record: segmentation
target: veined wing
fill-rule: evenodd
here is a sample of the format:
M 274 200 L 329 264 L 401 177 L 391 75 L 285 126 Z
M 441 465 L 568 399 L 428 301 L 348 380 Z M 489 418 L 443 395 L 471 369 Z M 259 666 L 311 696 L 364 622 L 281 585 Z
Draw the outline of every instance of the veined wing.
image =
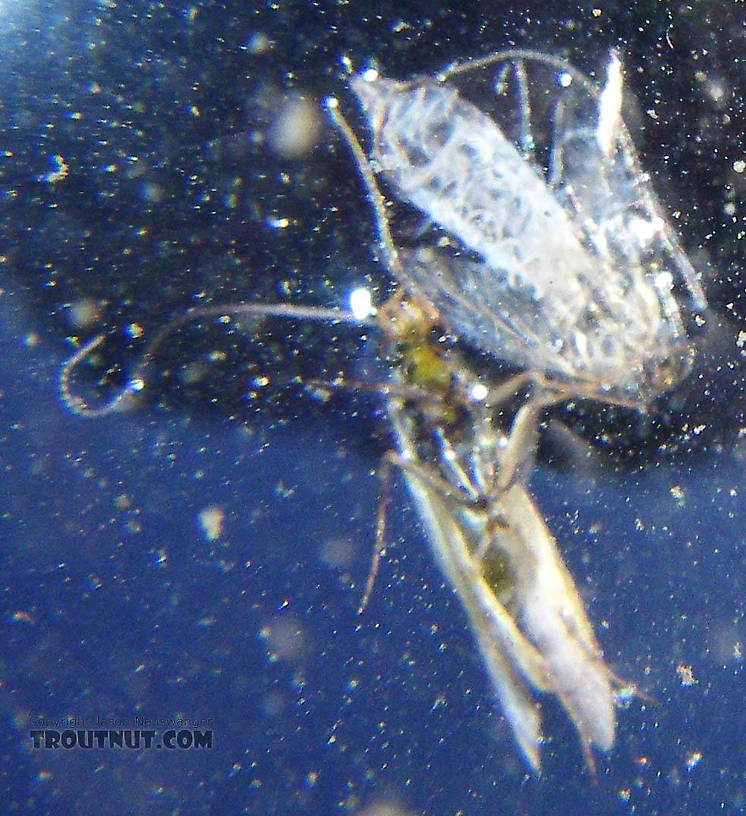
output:
M 703 305 L 693 272 L 664 219 L 660 216 L 646 176 L 639 172 L 629 137 L 605 92 L 597 97 L 591 84 L 572 68 L 566 68 L 580 89 L 553 105 L 553 139 L 545 168 L 538 167 L 526 146 L 533 143 L 528 133 L 516 143 L 506 136 L 497 121 L 460 94 L 448 81 L 500 61 L 496 57 L 444 73 L 440 79 L 405 82 L 357 77 L 351 83 L 366 112 L 373 135 L 373 159 L 398 198 L 415 206 L 449 236 L 449 242 L 470 260 L 448 264 L 453 286 L 427 279 L 421 267 L 418 291 L 437 307 L 446 326 L 493 356 L 567 380 L 568 390 L 576 383 L 594 384 L 598 396 L 641 405 L 682 378 L 689 365 L 688 345 L 673 287 L 677 280 L 688 284 L 696 306 Z M 544 339 L 540 353 L 519 331 L 506 338 L 506 328 L 524 319 L 533 322 L 533 335 Z M 556 76 L 558 61 L 525 52 L 508 52 L 505 62 L 535 61 L 549 66 Z M 522 118 L 531 123 L 527 85 L 516 103 L 527 107 Z M 455 283 L 474 283 L 454 299 Z M 522 304 L 529 306 L 528 314 L 512 312 Z
M 531 689 L 555 694 L 577 729 L 588 765 L 593 767 L 592 746 L 607 751 L 613 746 L 615 729 L 614 694 L 609 673 L 571 576 L 564 564 L 553 539 L 525 486 L 518 482 L 504 492 L 486 496 L 488 506 L 458 501 L 453 494 L 470 484 L 463 497 L 479 494 L 478 484 L 491 482 L 499 471 L 499 439 L 484 416 L 453 442 L 444 437 L 445 449 L 423 443 L 416 409 L 406 408 L 394 397 L 388 402 L 401 456 L 413 465 L 402 470 L 439 566 L 463 606 L 489 676 L 522 753 L 534 771 L 540 770 L 541 717 Z M 438 489 L 432 474 L 453 489 L 450 495 Z M 495 564 L 501 567 L 496 584 Z
M 411 473 L 404 471 L 404 476 L 439 567 L 464 608 L 492 686 L 522 754 L 534 772 L 540 772 L 541 717 L 539 707 L 533 698 L 525 675 L 530 673 L 538 684 L 544 672 L 543 661 L 536 651 L 527 643 L 485 579 L 472 555 L 479 543 L 474 532 L 439 492 Z M 408 418 L 396 401 L 391 401 L 389 411 L 401 454 L 414 462 L 417 458 Z

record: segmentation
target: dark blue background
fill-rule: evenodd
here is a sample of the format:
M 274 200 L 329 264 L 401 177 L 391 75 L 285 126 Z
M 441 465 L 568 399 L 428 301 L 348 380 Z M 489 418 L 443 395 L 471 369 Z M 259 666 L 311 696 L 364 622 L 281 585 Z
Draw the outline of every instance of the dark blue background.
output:
M 700 3 L 695 14 L 669 3 L 567 5 L 564 17 L 546 8 L 468 2 L 456 10 L 430 3 L 113 4 L 66 1 L 10 4 L 1 20 L 0 287 L 0 532 L 2 543 L 2 651 L 0 779 L 5 813 L 346 813 L 385 800 L 413 813 L 735 813 L 746 803 L 746 745 L 742 664 L 744 525 L 741 365 L 736 340 L 743 316 L 740 237 L 744 191 L 731 167 L 742 157 L 744 14 L 737 3 Z M 388 536 L 392 546 L 365 616 L 355 616 L 373 539 L 378 485 L 375 473 L 388 433 L 376 398 L 339 397 L 326 406 L 305 399 L 287 382 L 295 375 L 381 377 L 374 344 L 324 326 L 275 328 L 275 340 L 259 343 L 203 325 L 170 341 L 154 365 L 152 393 L 138 411 L 90 421 L 70 416 L 57 399 L 57 373 L 76 333 L 66 306 L 84 296 L 99 300 L 107 342 L 95 365 L 82 367 L 76 385 L 92 397 L 119 382 L 142 348 L 124 329 L 137 322 L 147 335 L 198 297 L 339 304 L 355 281 L 389 291 L 384 271 L 375 263 L 371 224 L 349 159 L 325 126 L 313 152 L 295 160 L 280 158 L 250 134 L 265 133 L 287 93 L 302 93 L 315 102 L 332 92 L 350 109 L 339 58 L 347 54 L 357 69 L 375 57 L 388 74 L 403 77 L 514 43 L 563 53 L 586 71 L 601 69 L 610 46 L 621 46 L 644 129 L 635 139 L 706 283 L 721 326 L 701 368 L 649 426 L 635 417 L 633 431 L 609 417 L 611 430 L 639 460 L 569 470 L 537 469 L 532 486 L 583 593 L 611 665 L 658 701 L 634 701 L 621 712 L 617 747 L 600 761 L 597 784 L 585 773 L 575 734 L 556 704 L 546 701 L 545 778 L 527 778 L 491 696 L 461 612 L 436 570 L 403 489 L 396 489 Z M 216 746 L 210 752 L 33 752 L 28 735 L 29 716 L 212 717 Z M 217 347 L 225 357 L 197 386 L 184 387 L 179 372 Z M 197 515 L 211 505 L 225 511 L 224 535 L 211 543 L 201 532 Z M 302 647 L 292 656 L 273 659 L 273 632 L 302 630 Z M 257 371 L 281 382 L 249 397 L 249 383 Z M 58 184 L 45 180 L 58 154 L 70 171 Z M 697 685 L 681 686 L 679 665 L 691 666 Z M 273 44 L 265 54 L 251 53 L 257 32 Z M 275 214 L 293 219 L 287 231 L 266 225 Z M 347 557 L 331 565 L 330 542 Z

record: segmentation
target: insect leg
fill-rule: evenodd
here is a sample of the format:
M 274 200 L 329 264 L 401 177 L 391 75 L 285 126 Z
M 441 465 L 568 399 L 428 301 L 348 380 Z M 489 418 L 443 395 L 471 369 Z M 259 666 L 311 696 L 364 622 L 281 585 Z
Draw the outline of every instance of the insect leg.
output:
M 339 110 L 336 98 L 330 97 L 325 100 L 325 107 L 334 125 L 342 136 L 355 161 L 362 181 L 366 189 L 366 195 L 371 206 L 378 234 L 378 243 L 385 263 L 392 275 L 398 279 L 402 279 L 400 259 L 389 228 L 385 208 L 385 201 L 376 181 L 368 159 L 357 137 L 349 124 Z
M 386 520 L 390 498 L 390 490 L 392 462 L 391 457 L 392 451 L 387 451 L 381 460 L 380 473 L 381 492 L 379 497 L 376 522 L 376 536 L 369 570 L 363 595 L 357 613 L 362 614 L 367 608 L 380 567 L 380 559 L 386 555 L 385 535 L 386 531 Z
M 579 83 L 593 95 L 598 95 L 599 91 L 596 85 L 582 72 L 560 57 L 530 49 L 518 48 L 498 50 L 486 56 L 453 63 L 436 76 L 437 82 L 444 82 L 451 77 L 476 71 L 488 66 L 503 62 L 533 62 L 545 65 L 567 74 L 575 81 Z
M 402 262 L 390 231 L 384 198 L 379 187 L 369 160 L 352 128 L 339 110 L 336 98 L 330 97 L 325 102 L 325 106 L 332 122 L 341 135 L 352 155 L 366 191 L 366 196 L 371 207 L 378 237 L 377 243 L 384 263 L 392 277 L 401 282 L 408 279 L 403 272 Z M 416 286 L 408 284 L 407 288 L 413 296 L 417 296 L 423 308 L 429 306 L 429 301 L 418 293 Z M 428 313 L 428 319 L 437 320 L 437 314 L 431 306 Z
M 532 119 L 531 106 L 528 88 L 528 81 L 524 59 L 518 59 L 512 62 L 518 95 L 520 118 L 520 134 L 519 141 L 523 158 L 535 162 L 535 143 L 532 130 Z
M 483 499 L 475 492 L 470 492 L 454 485 L 434 472 L 424 463 L 406 458 L 392 449 L 384 454 L 380 468 L 381 491 L 377 513 L 376 538 L 370 568 L 361 602 L 357 613 L 362 614 L 368 604 L 379 569 L 380 558 L 385 555 L 386 546 L 385 539 L 386 517 L 390 496 L 391 471 L 394 466 L 406 473 L 414 476 L 427 484 L 429 488 L 436 491 L 443 499 L 453 501 L 462 506 L 473 509 L 482 507 Z
M 563 132 L 564 105 L 561 97 L 555 105 L 552 120 L 552 132 L 551 149 L 549 159 L 549 170 L 547 180 L 547 184 L 551 189 L 556 190 L 563 176 L 564 167 L 563 162 L 563 140 L 559 137 Z
M 538 427 L 541 414 L 546 406 L 542 401 L 530 397 L 528 402 L 521 406 L 512 422 L 506 445 L 501 455 L 500 467 L 495 486 L 498 493 L 505 492 L 515 481 L 524 481 L 529 471 L 532 466 L 538 442 Z

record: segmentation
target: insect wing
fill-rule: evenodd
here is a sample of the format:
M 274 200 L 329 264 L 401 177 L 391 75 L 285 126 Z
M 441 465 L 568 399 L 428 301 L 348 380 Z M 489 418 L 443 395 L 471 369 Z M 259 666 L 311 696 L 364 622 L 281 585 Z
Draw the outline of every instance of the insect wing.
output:
M 540 715 L 532 696 L 532 689 L 555 694 L 578 731 L 589 767 L 593 765 L 591 746 L 607 751 L 613 746 L 616 722 L 610 672 L 605 664 L 572 577 L 562 561 L 554 539 L 524 485 L 519 481 L 505 491 L 494 491 L 501 466 L 499 437 L 488 416 L 476 408 L 468 429 L 439 428 L 437 445 L 427 441 L 428 434 L 417 410 L 391 398 L 388 407 L 400 453 L 412 466 L 402 470 L 437 562 L 465 610 L 489 676 L 520 749 L 535 772 L 539 770 Z M 470 504 L 469 497 L 487 501 Z M 438 489 L 438 481 L 449 490 Z
M 586 753 L 592 744 L 604 752 L 610 750 L 614 742 L 616 721 L 610 676 L 575 584 L 557 549 L 555 541 L 527 491 L 520 485 L 514 485 L 499 501 L 499 509 L 509 523 L 505 531 L 500 531 L 496 536 L 499 546 L 510 554 L 510 561 L 516 571 L 515 603 L 522 630 L 546 661 L 551 684 L 550 689 L 559 699 L 577 729 Z
M 584 242 L 608 265 L 623 274 L 626 269 L 637 270 L 649 278 L 658 292 L 660 312 L 669 320 L 672 333 L 682 333 L 676 303 L 671 295 L 671 283 L 677 283 L 684 287 L 690 299 L 692 309 L 706 309 L 706 300 L 691 263 L 684 252 L 674 231 L 666 220 L 646 173 L 641 170 L 632 140 L 622 118 L 622 70 L 618 57 L 613 53 L 609 61 L 605 86 L 600 92 L 579 74 L 567 75 L 556 108 L 550 184 L 563 207 L 568 211 Z M 630 280 L 627 291 L 635 289 Z
M 584 294 L 577 282 L 577 276 L 546 267 L 547 254 L 561 265 L 584 256 L 562 207 L 552 198 L 537 168 L 528 163 L 491 118 L 460 96 L 456 89 L 427 79 L 408 84 L 385 79 L 370 81 L 357 77 L 351 81 L 372 126 L 374 161 L 399 196 L 413 205 L 485 263 L 497 292 L 513 286 L 532 286 L 540 300 L 553 289 L 563 288 L 563 296 L 577 302 Z M 487 335 L 480 340 L 495 347 L 485 350 L 498 351 L 498 344 Z M 500 301 L 489 304 L 500 310 Z
M 416 295 L 435 302 L 442 314 L 447 315 L 449 325 L 460 328 L 462 336 L 483 350 L 488 345 L 495 355 L 520 367 L 554 372 L 570 380 L 575 374 L 574 364 L 559 353 L 564 341 L 563 333 L 556 323 L 550 325 L 542 321 L 542 303 L 531 285 L 506 286 L 500 277 L 485 273 L 485 265 L 466 256 L 457 256 L 429 246 L 403 253 L 402 275 L 404 284 Z M 496 301 L 500 302 L 500 310 L 493 308 Z
M 522 637 L 511 619 L 482 576 L 471 554 L 478 546 L 476 532 L 436 489 L 405 469 L 404 476 L 439 567 L 464 608 L 492 686 L 520 749 L 532 769 L 538 773 L 540 769 L 541 715 L 524 675 L 532 670 L 539 683 L 541 659 Z M 388 407 L 400 452 L 408 459 L 416 461 L 417 457 L 410 421 L 402 407 L 393 399 Z M 528 666 L 532 661 L 537 665 L 532 669 Z
M 448 81 L 420 80 L 411 83 L 355 78 L 351 83 L 367 115 L 373 135 L 373 160 L 398 198 L 416 207 L 444 232 L 456 261 L 441 264 L 429 277 L 421 264 L 416 271 L 416 292 L 437 307 L 446 326 L 486 352 L 511 363 L 559 377 L 584 392 L 627 403 L 644 403 L 682 377 L 689 362 L 686 336 L 672 288 L 675 279 L 687 283 L 696 305 L 704 302 L 690 266 L 658 209 L 646 177 L 639 172 L 631 142 L 618 114 L 616 97 L 600 94 L 576 70 L 569 71 L 571 93 L 563 86 L 555 60 L 549 64 L 553 84 L 538 95 L 551 120 L 544 123 L 545 165 L 537 165 L 532 147 L 542 140 L 527 132 L 514 141 L 506 136 L 496 120 L 460 94 Z M 513 119 L 531 125 L 529 73 L 521 68 L 522 90 L 513 103 L 523 109 Z M 405 285 L 412 283 L 405 268 L 401 270 Z M 494 65 L 476 69 L 494 75 Z

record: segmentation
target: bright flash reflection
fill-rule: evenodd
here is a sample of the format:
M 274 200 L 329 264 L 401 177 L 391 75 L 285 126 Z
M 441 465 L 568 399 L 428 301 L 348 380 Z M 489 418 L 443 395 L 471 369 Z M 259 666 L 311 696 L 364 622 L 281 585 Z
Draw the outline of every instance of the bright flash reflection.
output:
M 488 389 L 483 383 L 477 382 L 472 385 L 470 392 L 470 396 L 473 402 L 481 402 L 485 400 L 488 395 Z
M 372 304 L 372 298 L 370 290 L 364 287 L 357 287 L 350 292 L 349 299 L 349 307 L 352 314 L 357 320 L 363 320 L 375 314 L 375 309 Z
M 362 76 L 365 82 L 375 82 L 379 77 L 379 73 L 375 68 L 369 67 L 362 72 Z

